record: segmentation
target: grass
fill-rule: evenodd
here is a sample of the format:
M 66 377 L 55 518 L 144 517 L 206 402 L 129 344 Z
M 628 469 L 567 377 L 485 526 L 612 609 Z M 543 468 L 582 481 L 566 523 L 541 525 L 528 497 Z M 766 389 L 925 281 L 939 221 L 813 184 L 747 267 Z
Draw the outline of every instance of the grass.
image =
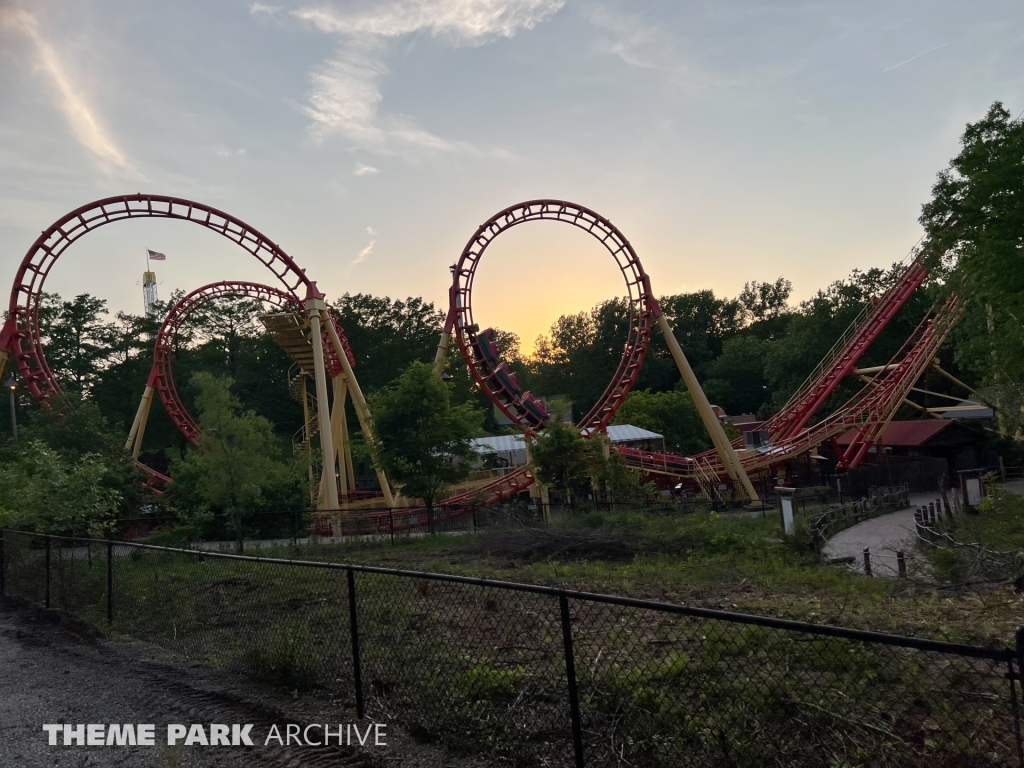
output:
M 1018 592 L 1024 590 L 1024 498 L 993 484 L 989 489 L 990 493 L 982 502 L 976 514 L 958 514 L 951 518 L 944 518 L 937 526 L 946 536 L 939 538 L 924 550 L 930 561 L 935 578 L 950 585 L 1013 585 Z
M 589 765 L 691 765 L 996 766 L 1008 759 L 1011 743 L 1005 671 L 987 663 L 609 605 L 572 601 L 574 643 Z M 823 564 L 812 548 L 780 538 L 777 520 L 704 514 L 677 518 L 589 514 L 543 530 L 526 529 L 266 550 L 261 555 L 361 563 L 553 585 L 958 641 L 1006 645 L 1021 614 L 1021 598 L 1009 588 L 949 591 L 891 579 L 871 579 Z M 529 766 L 568 763 L 571 747 L 566 722 L 565 663 L 558 603 L 549 596 L 373 574 L 356 574 L 364 689 L 372 716 L 397 720 L 422 740 L 443 742 L 454 752 L 486 753 L 494 763 Z M 137 550 L 115 561 L 115 633 L 160 643 L 195 661 L 252 675 L 271 685 L 323 697 L 328 707 L 351 707 L 354 703 L 346 573 Z M 59 555 L 54 575 L 55 601 L 101 626 L 105 615 L 105 560 Z M 9 574 L 27 574 L 15 586 L 27 589 L 39 576 L 40 551 L 12 551 Z
M 1011 585 L 951 591 L 940 584 L 882 578 L 866 578 L 845 568 L 825 565 L 813 549 L 782 540 L 776 518 L 743 517 L 710 513 L 676 518 L 621 514 L 587 515 L 549 529 L 485 532 L 474 535 L 445 535 L 353 542 L 269 551 L 265 554 L 482 577 L 613 594 L 961 642 L 1003 646 L 1011 640 L 1024 610 L 1024 602 Z M 1009 536 L 1003 529 L 1023 524 L 1000 520 L 998 536 Z

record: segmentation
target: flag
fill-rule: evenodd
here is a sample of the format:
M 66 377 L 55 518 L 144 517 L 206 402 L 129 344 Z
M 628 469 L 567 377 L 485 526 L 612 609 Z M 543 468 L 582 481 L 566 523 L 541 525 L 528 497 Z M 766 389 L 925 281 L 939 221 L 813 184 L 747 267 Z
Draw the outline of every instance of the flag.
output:
M 147 249 L 148 256 L 150 260 L 165 260 L 166 258 L 165 254 L 151 250 Z

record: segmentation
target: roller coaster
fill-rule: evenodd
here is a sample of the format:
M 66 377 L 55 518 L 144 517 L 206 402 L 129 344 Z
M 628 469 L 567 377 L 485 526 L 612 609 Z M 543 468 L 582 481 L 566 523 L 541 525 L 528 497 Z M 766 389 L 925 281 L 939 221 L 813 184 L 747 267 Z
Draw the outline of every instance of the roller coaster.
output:
M 439 373 L 454 340 L 475 382 L 501 412 L 528 437 L 542 432 L 551 417 L 543 400 L 523 389 L 502 358 L 493 329 L 481 329 L 474 315 L 473 288 L 477 268 L 488 246 L 507 229 L 535 221 L 558 221 L 588 232 L 609 251 L 625 281 L 629 321 L 622 356 L 609 385 L 577 425 L 586 437 L 603 432 L 636 383 L 656 327 L 661 332 L 715 447 L 694 457 L 617 447 L 611 449 L 645 476 L 689 483 L 706 496 L 721 495 L 723 486 L 737 499 L 758 499 L 751 477 L 763 477 L 792 459 L 830 444 L 841 470 L 859 466 L 895 414 L 928 368 L 964 309 L 956 293 L 930 311 L 889 364 L 869 370 L 856 367 L 874 341 L 928 277 L 936 256 L 927 245 L 914 248 L 897 279 L 878 300 L 868 305 L 783 408 L 761 427 L 769 434 L 769 443 L 751 449 L 728 439 L 652 291 L 651 282 L 630 242 L 608 219 L 587 208 L 567 201 L 541 199 L 523 202 L 500 211 L 477 228 L 452 268 L 448 311 L 435 358 Z M 68 213 L 41 233 L 26 254 L 17 271 L 0 340 L 0 369 L 12 357 L 28 392 L 44 408 L 62 396 L 59 384 L 47 365 L 39 322 L 43 284 L 60 255 L 75 241 L 100 226 L 131 218 L 164 218 L 191 222 L 220 234 L 250 253 L 273 273 L 281 287 L 241 281 L 225 281 L 203 286 L 182 297 L 169 311 L 155 339 L 154 360 L 125 448 L 137 461 L 154 393 L 177 430 L 194 446 L 202 446 L 200 426 L 184 406 L 175 386 L 172 361 L 181 328 L 204 304 L 226 298 L 248 298 L 264 308 L 259 320 L 294 362 L 288 388 L 304 408 L 304 424 L 294 442 L 308 451 L 316 437 L 324 458 L 312 503 L 328 516 L 358 506 L 366 494 L 356 491 L 344 409 L 349 394 L 364 433 L 372 434 L 373 420 L 354 374 L 355 360 L 345 335 L 314 281 L 275 243 L 239 219 L 201 203 L 167 196 L 138 194 L 97 200 Z M 530 463 L 483 486 L 460 492 L 443 502 L 449 506 L 474 499 L 497 502 L 527 491 L 539 493 Z M 863 387 L 819 422 L 813 419 L 851 375 L 861 379 Z M 390 508 L 405 501 L 395 497 L 382 467 L 374 467 L 381 490 L 379 504 Z M 150 474 L 150 486 L 156 491 L 171 479 L 141 465 Z M 856 437 L 843 449 L 836 439 L 853 428 Z M 316 394 L 307 392 L 310 378 Z

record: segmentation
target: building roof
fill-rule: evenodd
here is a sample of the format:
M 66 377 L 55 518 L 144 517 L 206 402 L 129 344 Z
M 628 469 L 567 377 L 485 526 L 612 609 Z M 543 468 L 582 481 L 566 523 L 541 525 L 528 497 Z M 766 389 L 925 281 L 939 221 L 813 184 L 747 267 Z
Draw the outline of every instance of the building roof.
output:
M 474 450 L 478 453 L 491 453 L 516 451 L 525 449 L 525 442 L 522 435 L 502 435 L 498 436 L 477 438 L 472 441 Z M 610 441 L 614 443 L 628 442 L 640 440 L 661 439 L 663 435 L 631 425 L 614 425 L 606 428 Z
M 934 419 L 930 420 L 904 421 L 893 421 L 886 425 L 879 436 L 878 443 L 883 446 L 900 447 L 920 447 L 928 442 L 954 422 L 943 419 Z M 853 428 L 838 438 L 837 442 L 841 445 L 850 445 L 858 432 L 858 428 Z
M 612 443 L 640 440 L 661 439 L 663 435 L 631 425 L 611 425 L 607 427 L 607 435 Z
M 477 453 L 511 452 L 525 449 L 525 443 L 522 435 L 500 435 L 498 436 L 477 438 L 472 440 L 473 448 Z
M 946 407 L 929 409 L 947 419 L 990 419 L 994 418 L 994 411 L 990 408 L 977 400 L 969 399 L 964 399 L 957 405 Z

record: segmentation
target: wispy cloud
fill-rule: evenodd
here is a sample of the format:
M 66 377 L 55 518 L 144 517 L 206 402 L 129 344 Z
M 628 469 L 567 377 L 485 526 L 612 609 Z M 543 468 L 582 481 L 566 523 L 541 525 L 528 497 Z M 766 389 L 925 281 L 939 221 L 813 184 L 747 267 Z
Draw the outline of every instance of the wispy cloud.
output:
M 373 253 L 373 249 L 375 245 L 375 241 L 371 241 L 367 247 L 360 251 L 356 259 L 352 263 L 352 265 L 356 265 L 362 263 L 368 257 Z
M 367 227 L 367 234 L 370 236 L 376 236 L 377 234 L 376 230 L 372 227 Z
M 951 44 L 953 42 L 951 41 L 922 52 L 906 60 L 882 70 L 883 73 L 888 72 L 911 62 L 927 54 L 945 47 Z
M 359 0 L 339 6 L 325 5 L 300 7 L 291 14 L 321 32 L 338 36 L 342 39 L 337 53 L 313 71 L 304 112 L 311 118 L 310 133 L 317 142 L 338 133 L 364 149 L 381 152 L 412 151 L 429 154 L 458 152 L 504 156 L 509 153 L 482 149 L 467 142 L 445 139 L 420 126 L 410 117 L 385 113 L 379 108 L 383 99 L 381 84 L 389 70 L 384 62 L 389 40 L 421 31 L 445 39 L 452 45 L 481 45 L 498 38 L 511 38 L 520 31 L 531 29 L 548 18 L 563 6 L 564 0 Z
M 231 149 L 223 145 L 218 145 L 215 150 L 215 153 L 220 157 L 244 156 L 247 152 L 245 148 Z
M 359 176 L 374 175 L 380 172 L 377 168 L 360 163 L 356 163 L 352 175 Z
M 293 12 L 297 17 L 312 22 L 323 32 L 346 34 L 364 33 L 388 37 L 396 37 L 423 30 L 432 34 L 446 36 L 459 43 L 480 44 L 496 37 L 512 37 L 521 29 L 532 29 L 564 6 L 564 0 L 389 0 L 372 2 L 346 3 L 343 8 L 324 6 L 303 8 Z
M 662 72 L 671 77 L 676 84 L 692 91 L 706 91 L 724 84 L 722 77 L 695 64 L 682 55 L 677 41 L 660 26 L 644 21 L 630 13 L 623 13 L 598 4 L 587 13 L 587 19 L 601 34 L 596 44 L 603 53 L 614 56 L 631 67 Z
M 0 30 L 10 29 L 21 32 L 29 38 L 35 49 L 37 69 L 45 75 L 50 82 L 57 107 L 62 111 L 76 140 L 94 156 L 102 170 L 108 173 L 115 171 L 133 171 L 132 166 L 125 155 L 107 131 L 93 109 L 73 82 L 56 50 L 42 34 L 38 21 L 32 14 L 20 9 L 0 9 Z

